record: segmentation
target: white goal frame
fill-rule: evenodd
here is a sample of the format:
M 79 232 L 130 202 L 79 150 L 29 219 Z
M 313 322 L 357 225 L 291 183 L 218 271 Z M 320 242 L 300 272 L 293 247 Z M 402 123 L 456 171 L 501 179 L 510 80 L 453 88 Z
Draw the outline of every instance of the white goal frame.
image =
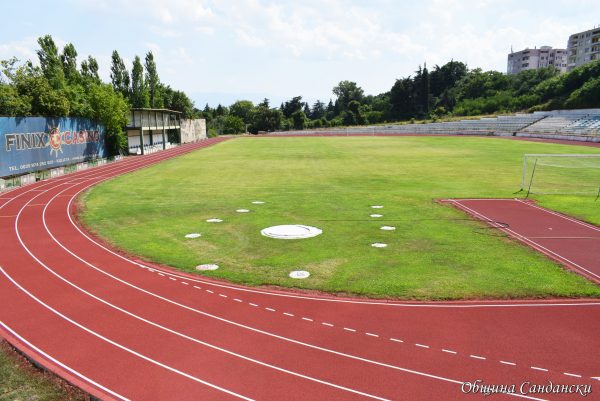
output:
M 542 157 L 569 157 L 573 158 L 577 157 L 586 158 L 600 158 L 600 154 L 524 154 L 523 159 L 522 178 L 521 183 L 521 187 L 520 191 L 525 190 L 526 180 L 527 182 L 527 177 L 528 159 L 536 159 Z

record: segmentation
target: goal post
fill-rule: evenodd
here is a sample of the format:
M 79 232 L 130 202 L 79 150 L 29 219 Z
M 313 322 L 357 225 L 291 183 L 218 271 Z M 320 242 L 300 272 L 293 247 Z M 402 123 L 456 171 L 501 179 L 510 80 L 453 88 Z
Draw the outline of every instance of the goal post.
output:
M 600 154 L 524 154 L 521 181 L 521 191 L 534 194 L 556 194 L 589 195 L 597 196 L 600 190 Z

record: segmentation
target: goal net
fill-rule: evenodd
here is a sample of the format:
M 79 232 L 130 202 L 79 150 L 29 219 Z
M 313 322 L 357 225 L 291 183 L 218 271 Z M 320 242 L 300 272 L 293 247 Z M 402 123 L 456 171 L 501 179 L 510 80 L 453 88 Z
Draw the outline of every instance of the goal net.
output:
M 521 190 L 534 194 L 563 194 L 599 196 L 600 191 L 600 154 L 524 154 Z

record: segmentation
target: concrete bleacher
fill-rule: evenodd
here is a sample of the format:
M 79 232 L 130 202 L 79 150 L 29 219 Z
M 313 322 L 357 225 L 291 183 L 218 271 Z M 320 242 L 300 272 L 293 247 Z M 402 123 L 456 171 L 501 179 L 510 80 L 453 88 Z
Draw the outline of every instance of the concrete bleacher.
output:
M 569 110 L 543 111 L 531 113 L 521 113 L 491 118 L 467 119 L 458 121 L 423 124 L 396 124 L 342 128 L 328 128 L 298 131 L 284 131 L 274 132 L 275 135 L 384 135 L 413 134 L 448 135 L 487 135 L 535 137 L 600 142 L 600 109 L 583 109 L 581 110 Z

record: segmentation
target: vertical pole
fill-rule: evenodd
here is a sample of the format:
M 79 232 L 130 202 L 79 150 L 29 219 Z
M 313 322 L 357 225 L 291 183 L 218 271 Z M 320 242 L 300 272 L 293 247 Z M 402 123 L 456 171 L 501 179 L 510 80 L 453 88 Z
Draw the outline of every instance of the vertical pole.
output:
M 527 155 L 524 155 L 523 167 L 522 176 L 522 181 L 521 190 L 524 190 L 525 184 L 525 180 L 527 165 Z
M 167 149 L 166 148 L 166 133 L 164 113 L 162 113 L 161 116 L 162 116 L 161 121 L 162 119 L 162 132 L 163 150 Z
M 140 144 L 141 154 L 144 155 L 144 150 L 143 127 L 140 127 Z

